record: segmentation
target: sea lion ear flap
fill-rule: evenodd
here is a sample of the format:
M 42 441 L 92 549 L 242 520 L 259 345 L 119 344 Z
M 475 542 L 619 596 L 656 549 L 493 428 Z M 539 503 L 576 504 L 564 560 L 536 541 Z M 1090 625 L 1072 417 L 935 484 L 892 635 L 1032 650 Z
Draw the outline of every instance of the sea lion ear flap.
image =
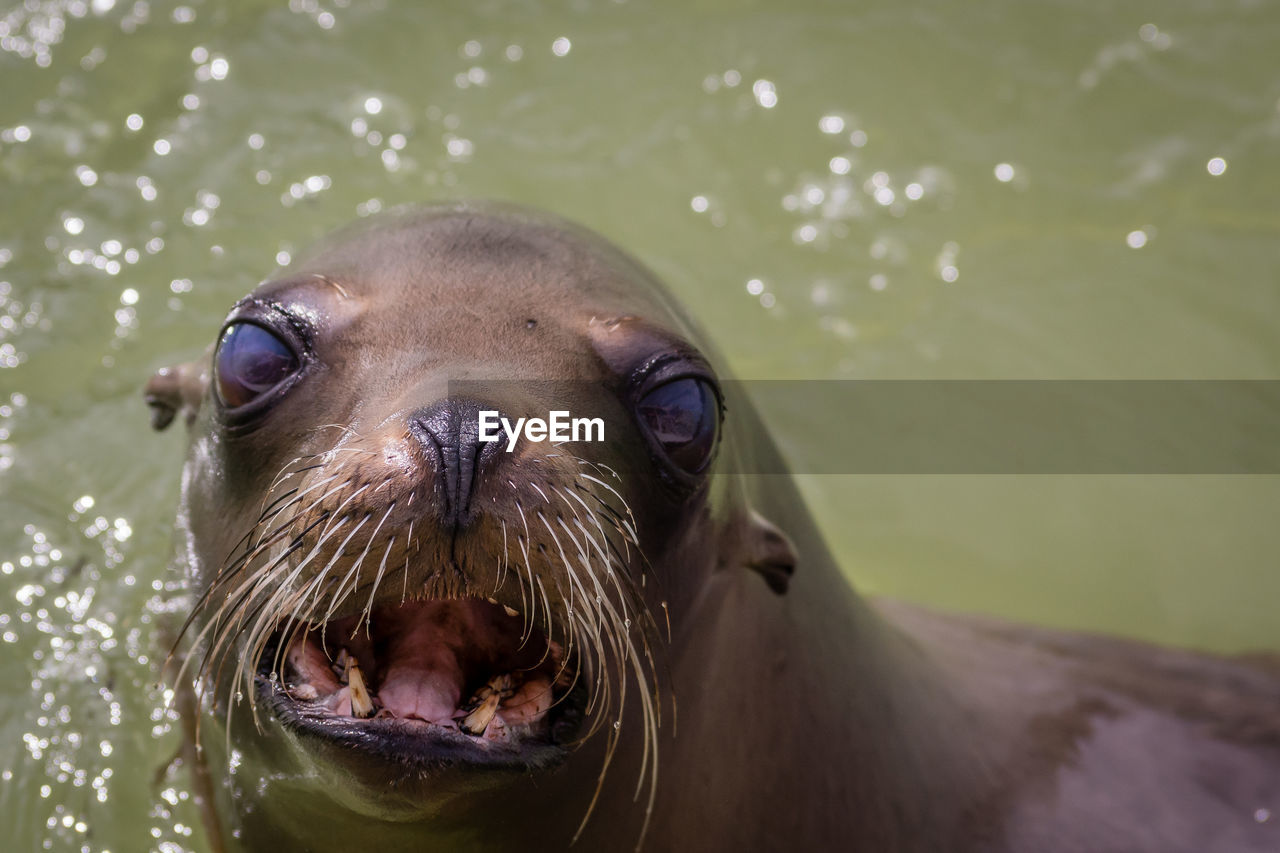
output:
M 163 368 L 156 372 L 147 383 L 144 390 L 144 398 L 151 411 L 151 426 L 158 431 L 166 429 L 172 422 L 177 414 L 181 413 L 188 427 L 197 416 L 207 383 L 207 379 L 200 364 L 193 361 L 173 367 Z
M 746 567 L 760 573 L 771 590 L 779 596 L 786 593 L 797 562 L 797 556 L 793 545 L 785 533 L 758 513 L 751 509 L 747 529 L 747 552 Z

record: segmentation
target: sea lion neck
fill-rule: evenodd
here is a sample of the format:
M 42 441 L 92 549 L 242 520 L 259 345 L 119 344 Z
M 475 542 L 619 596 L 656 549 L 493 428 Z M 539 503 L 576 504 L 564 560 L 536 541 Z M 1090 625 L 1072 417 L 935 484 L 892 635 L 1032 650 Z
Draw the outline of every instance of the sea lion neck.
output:
M 840 588 L 840 572 L 822 548 L 805 550 L 783 602 L 748 577 L 723 572 L 706 585 L 689 622 L 691 632 L 679 638 L 683 654 L 677 665 L 674 688 L 680 700 L 678 731 L 670 761 L 684 765 L 684 754 L 719 756 L 706 774 L 714 779 L 737 779 L 738 796 L 756 803 L 789 803 L 798 789 L 805 793 L 792 816 L 779 822 L 802 836 L 816 831 L 821 820 L 811 810 L 847 810 L 858 815 L 858 841 L 869 849 L 893 849 L 904 836 L 922 840 L 918 849 L 945 849 L 1000 775 L 991 751 L 980 746 L 990 729 L 974 696 L 936 663 L 930 651 L 911 640 L 853 592 Z M 675 825 L 725 820 L 707 831 L 751 846 L 752 833 L 780 821 L 735 817 L 681 801 L 678 785 L 659 805 L 681 815 Z M 812 545 L 802 532 L 792 533 Z

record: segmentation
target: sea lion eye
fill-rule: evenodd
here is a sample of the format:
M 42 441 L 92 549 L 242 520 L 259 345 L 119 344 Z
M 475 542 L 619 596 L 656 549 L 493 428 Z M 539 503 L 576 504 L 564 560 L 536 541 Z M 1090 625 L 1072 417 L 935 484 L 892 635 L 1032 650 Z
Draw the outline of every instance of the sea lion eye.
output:
M 237 408 L 251 403 L 295 373 L 300 367 L 299 358 L 288 344 L 273 332 L 259 325 L 241 322 L 233 324 L 226 329 L 219 343 L 215 360 L 216 388 L 223 403 L 230 408 Z
M 686 473 L 693 474 L 701 472 L 708 463 L 715 445 L 719 426 L 719 407 L 715 392 L 706 380 L 685 376 L 663 384 L 646 393 L 640 400 L 637 409 L 639 418 L 662 448 L 669 460 Z

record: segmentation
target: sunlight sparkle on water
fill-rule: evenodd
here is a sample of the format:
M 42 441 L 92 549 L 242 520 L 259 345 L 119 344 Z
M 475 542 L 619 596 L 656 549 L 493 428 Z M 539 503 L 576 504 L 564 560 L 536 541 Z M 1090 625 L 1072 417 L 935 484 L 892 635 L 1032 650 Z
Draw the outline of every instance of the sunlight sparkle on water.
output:
M 1162 32 L 1154 23 L 1145 23 L 1139 29 L 1139 36 L 1142 41 L 1152 45 L 1156 50 L 1164 50 L 1172 45 L 1172 38 L 1168 33 Z
M 449 138 L 446 143 L 446 150 L 451 158 L 457 160 L 464 160 L 470 157 L 474 151 L 474 145 L 469 139 L 461 138 Z
M 817 227 L 812 224 L 806 224 L 795 230 L 793 237 L 796 242 L 802 244 L 812 243 L 816 240 L 819 234 Z
M 775 85 L 770 81 L 766 79 L 758 79 L 753 84 L 752 88 L 753 94 L 760 106 L 766 109 L 770 109 L 777 105 L 778 99 Z
M 819 121 L 819 129 L 826 134 L 833 135 L 841 133 L 845 127 L 845 120 L 841 117 L 837 115 L 825 115 Z
M 959 244 L 953 241 L 949 241 L 944 244 L 936 262 L 939 276 L 944 282 L 951 283 L 958 279 L 959 273 L 956 261 L 959 250 Z

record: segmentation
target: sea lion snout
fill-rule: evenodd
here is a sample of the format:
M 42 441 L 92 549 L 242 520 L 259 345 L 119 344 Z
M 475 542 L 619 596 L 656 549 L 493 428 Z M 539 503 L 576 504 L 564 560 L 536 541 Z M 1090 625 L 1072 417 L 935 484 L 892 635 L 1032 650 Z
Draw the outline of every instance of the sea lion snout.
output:
M 475 481 L 499 460 L 507 440 L 504 430 L 496 441 L 481 439 L 479 422 L 481 410 L 497 410 L 495 406 L 464 399 L 450 397 L 419 410 L 409 417 L 409 433 L 418 441 L 429 460 L 435 464 L 437 477 L 443 487 L 446 500 L 441 521 L 447 525 L 456 525 L 467 520 Z

